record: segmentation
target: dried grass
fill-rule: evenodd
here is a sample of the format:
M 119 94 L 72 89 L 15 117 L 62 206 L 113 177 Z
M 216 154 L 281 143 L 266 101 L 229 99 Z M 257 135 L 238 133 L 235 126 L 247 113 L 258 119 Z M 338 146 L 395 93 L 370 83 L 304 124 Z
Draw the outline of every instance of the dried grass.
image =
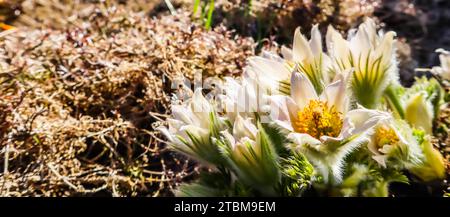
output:
M 324 31 L 329 23 L 339 30 L 344 32 L 358 24 L 364 16 L 373 16 L 375 9 L 379 7 L 381 0 L 366 0 L 362 1 L 356 0 L 319 0 L 315 1 L 307 0 L 262 0 L 258 1 L 242 0 L 220 0 L 216 2 L 215 19 L 214 23 L 222 23 L 232 29 L 236 29 L 241 35 L 250 35 L 256 38 L 260 39 L 271 36 L 274 36 L 278 42 L 285 42 L 290 45 L 295 28 L 300 26 L 304 31 L 308 31 L 314 24 L 319 24 Z M 193 6 L 189 5 L 186 7 L 190 8 Z
M 150 19 L 143 13 L 131 13 L 119 7 L 109 7 L 104 4 L 96 4 L 92 11 L 61 28 L 46 29 L 21 28 L 7 32 L 2 32 L 0 38 L 0 164 L 0 195 L 5 196 L 71 196 L 76 195 L 149 196 L 170 195 L 172 187 L 196 174 L 194 163 L 167 150 L 164 141 L 154 129 L 155 125 L 162 124 L 170 111 L 169 99 L 171 91 L 171 81 L 182 74 L 190 78 L 199 70 L 205 76 L 240 74 L 246 57 L 253 54 L 253 41 L 245 38 L 234 37 L 223 27 L 218 27 L 213 31 L 206 31 L 190 21 L 189 15 L 179 10 L 176 16 L 168 15 Z

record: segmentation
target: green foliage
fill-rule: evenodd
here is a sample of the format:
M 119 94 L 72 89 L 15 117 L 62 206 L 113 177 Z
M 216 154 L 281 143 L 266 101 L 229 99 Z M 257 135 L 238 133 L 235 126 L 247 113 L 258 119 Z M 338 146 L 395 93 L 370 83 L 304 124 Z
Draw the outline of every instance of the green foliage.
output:
M 223 124 L 220 122 L 214 112 L 210 112 L 209 118 L 211 123 L 210 128 L 210 135 L 211 135 L 208 139 L 200 138 L 192 133 L 193 132 L 186 131 L 189 141 L 181 136 L 177 135 L 177 139 L 182 143 L 183 143 L 185 147 L 179 147 L 178 145 L 174 144 L 171 145 L 172 148 L 193 157 L 197 159 L 213 165 L 220 165 L 224 164 L 224 160 L 222 155 L 218 147 L 214 143 L 212 139 L 214 136 L 218 136 Z
M 243 183 L 252 186 L 260 191 L 265 195 L 275 195 L 274 188 L 279 181 L 280 176 L 280 172 L 278 168 L 278 157 L 269 137 L 263 128 L 261 124 L 258 124 L 258 129 L 259 131 L 257 135 L 256 147 L 249 143 L 248 142 L 244 144 L 246 150 L 241 151 L 240 153 L 236 154 L 231 144 L 222 141 L 225 140 L 217 140 L 217 144 L 221 149 L 224 156 L 232 170 Z
M 312 63 L 304 65 L 300 63 L 296 64 L 300 71 L 306 74 L 313 85 L 317 93 L 317 94 L 321 94 L 324 88 L 324 74 L 327 72 L 323 72 L 322 68 L 323 62 L 323 58 L 322 53 L 319 58 L 317 60 L 313 60 Z
M 444 178 L 446 173 L 444 160 L 442 156 L 439 151 L 435 150 L 429 138 L 422 132 L 416 129 L 415 136 L 419 138 L 421 142 L 420 146 L 424 155 L 424 158 L 421 164 L 409 169 L 411 172 L 422 180 L 426 182 L 430 181 Z
M 389 183 L 395 182 L 408 183 L 408 178 L 399 170 L 391 168 L 382 168 L 375 164 L 370 163 L 368 164 L 355 163 L 350 166 L 349 173 L 343 181 L 341 185 L 335 187 L 331 192 L 332 196 L 354 196 L 377 197 L 387 197 L 389 194 Z
M 401 118 L 405 118 L 405 113 L 403 104 L 402 104 L 400 96 L 404 95 L 405 90 L 402 86 L 398 85 L 396 85 L 390 84 L 386 89 L 384 93 L 385 98 L 386 98 L 388 103 L 393 111 Z
M 203 23 L 205 28 L 209 30 L 210 29 L 212 24 L 213 14 L 215 8 L 215 4 L 214 0 L 209 0 L 209 2 L 204 1 L 200 0 L 196 0 L 194 1 L 193 12 L 193 16 L 195 16 L 200 12 L 200 15 L 199 20 Z
M 352 84 L 353 92 L 359 104 L 363 105 L 364 107 L 373 109 L 376 108 L 379 103 L 379 98 L 386 89 L 386 85 L 384 85 L 389 75 L 388 70 L 390 70 L 391 65 L 383 66 L 383 58 L 389 58 L 387 57 L 380 56 L 372 62 L 370 60 L 371 52 L 374 52 L 369 49 L 366 60 L 362 59 L 361 55 L 355 60 L 351 57 L 352 61 L 356 61 L 352 67 L 355 67 L 357 72 L 353 74 Z M 361 62 L 366 64 L 362 65 L 361 66 Z
M 287 158 L 281 160 L 280 166 L 281 166 L 283 177 L 282 177 L 279 189 L 282 196 L 299 196 L 303 194 L 310 186 L 312 182 L 314 170 L 313 166 L 309 162 L 302 154 L 294 154 Z
M 433 106 L 434 115 L 434 119 L 436 119 L 439 115 L 440 106 L 444 103 L 444 91 L 443 89 L 437 80 L 433 78 L 429 79 L 425 77 L 421 77 L 423 78 L 416 78 L 416 82 L 415 83 L 412 87 L 408 89 L 407 94 L 411 95 L 420 91 L 424 91 L 427 93 L 426 100 L 430 102 Z
M 187 184 L 187 183 L 181 185 L 176 192 L 176 196 L 199 197 L 209 197 L 213 196 L 217 197 L 228 196 L 255 196 L 255 194 L 250 187 L 246 186 L 241 183 L 237 181 L 233 181 L 232 175 L 229 170 L 223 168 L 216 172 L 201 172 L 199 179 L 192 183 Z
M 316 171 L 322 177 L 324 184 L 330 187 L 339 184 L 342 180 L 343 174 L 344 176 L 343 169 L 346 158 L 354 151 L 359 147 L 368 142 L 364 135 L 354 135 L 346 140 L 338 142 L 330 142 L 326 144 L 313 144 L 305 143 L 298 147 L 296 147 L 296 150 L 305 155 L 308 159 L 314 166 Z
M 285 136 L 277 126 L 270 124 L 263 123 L 262 126 L 265 131 L 267 136 L 276 152 L 280 157 L 287 157 L 292 154 L 291 153 L 286 147 L 285 145 L 288 141 Z

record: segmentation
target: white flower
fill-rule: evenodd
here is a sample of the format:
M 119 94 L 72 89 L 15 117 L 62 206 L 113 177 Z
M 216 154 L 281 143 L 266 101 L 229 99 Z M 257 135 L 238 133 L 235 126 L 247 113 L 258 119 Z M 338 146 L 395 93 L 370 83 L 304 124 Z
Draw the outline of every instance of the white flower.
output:
M 440 66 L 437 66 L 432 68 L 432 72 L 433 72 L 441 76 L 443 79 L 450 80 L 450 52 L 443 49 L 438 49 L 435 51 L 440 53 L 439 57 L 440 61 Z
M 291 80 L 291 96 L 271 96 L 272 104 L 271 102 L 274 122 L 289 132 L 288 138 L 292 140 L 294 144 L 291 148 L 304 154 L 318 169 L 322 174 L 325 182 L 338 183 L 342 177 L 341 169 L 344 157 L 351 151 L 358 146 L 368 141 L 368 136 L 371 132 L 371 128 L 380 120 L 387 117 L 387 113 L 361 108 L 349 110 L 347 87 L 347 81 L 350 73 L 339 73 L 334 82 L 327 86 L 321 95 L 317 95 L 315 90 L 312 84 L 306 76 L 301 73 L 293 73 Z
M 318 28 L 318 25 L 314 25 L 311 30 L 311 39 L 308 41 L 304 35 L 302 35 L 299 27 L 295 30 L 293 46 L 292 50 L 282 47 L 282 52 L 283 56 L 288 62 L 292 68 L 298 67 L 298 69 L 306 74 L 312 83 L 317 92 L 321 93 L 323 89 L 323 86 L 329 83 L 329 78 L 328 71 L 331 63 L 329 57 L 323 52 L 322 43 L 322 39 L 321 34 Z
M 167 118 L 168 128 L 162 127 L 158 128 L 162 134 L 167 137 L 171 145 L 171 147 L 192 157 L 198 160 L 204 161 L 215 164 L 219 163 L 220 155 L 218 148 L 212 144 L 210 138 L 213 133 L 211 130 L 218 131 L 221 124 L 215 115 L 215 112 L 213 107 L 205 98 L 202 93 L 202 89 L 198 87 L 195 91 L 191 99 L 180 105 L 172 105 L 172 118 Z
M 257 84 L 257 89 L 266 94 L 274 94 L 282 92 L 287 88 L 284 82 L 288 80 L 291 74 L 291 70 L 284 60 L 273 54 L 265 52 L 262 56 L 257 56 L 249 58 L 248 62 L 248 66 L 244 69 L 243 80 L 247 80 L 248 82 Z
M 302 35 L 299 28 L 295 29 L 293 47 L 292 49 L 282 46 L 281 51 L 284 59 L 275 54 L 267 52 L 263 52 L 261 56 L 255 57 L 251 57 L 248 62 L 248 66 L 245 71 L 243 77 L 248 80 L 256 80 L 262 90 L 264 90 L 268 95 L 283 93 L 288 95 L 290 86 L 289 81 L 292 72 L 297 68 L 305 73 L 312 82 L 317 92 L 321 93 L 324 85 L 328 84 L 330 82 L 328 74 L 328 70 L 331 62 L 328 56 L 323 52 L 321 35 L 318 29 L 318 25 L 314 25 L 311 30 L 311 39 L 308 41 L 304 35 Z
M 279 180 L 279 170 L 276 163 L 277 161 L 275 151 L 271 145 L 267 136 L 262 128 L 257 128 L 249 117 L 245 119 L 238 115 L 235 120 L 231 134 L 227 131 L 221 131 L 222 136 L 221 139 L 214 139 L 214 140 L 222 150 L 227 159 L 241 181 L 269 195 L 274 194 L 274 188 Z
M 368 148 L 373 154 L 372 158 L 382 166 L 384 167 L 391 166 L 403 168 L 403 167 L 410 168 L 421 163 L 423 156 L 419 145 L 417 139 L 413 136 L 413 132 L 406 122 L 391 118 L 381 121 L 375 128 L 374 133 L 371 137 Z M 389 165 L 386 163 L 389 162 Z
M 246 156 L 251 154 L 249 152 L 251 148 L 257 157 L 261 155 L 261 149 L 257 146 L 256 141 L 258 130 L 256 126 L 252 122 L 250 118 L 244 119 L 238 115 L 234 123 L 232 133 L 231 135 L 228 131 L 223 131 L 221 133 L 231 146 L 231 152 L 232 158 L 236 161 L 248 163 L 256 163 L 256 158 L 247 158 Z M 244 162 L 246 161 L 252 161 L 250 162 Z
M 220 104 L 227 116 L 230 121 L 233 123 L 237 115 L 241 115 L 243 117 L 254 117 L 254 113 L 259 113 L 263 112 L 263 108 L 267 103 L 266 95 L 264 91 L 260 89 L 256 81 L 243 78 L 244 79 L 239 80 L 229 77 L 224 78 L 225 81 L 222 87 L 225 93 L 218 96 L 219 98 Z
M 377 35 L 375 22 L 371 19 L 367 19 L 364 23 L 360 25 L 357 31 L 349 32 L 349 39 L 345 40 L 333 27 L 329 26 L 326 38 L 329 54 L 334 62 L 333 70 L 336 74 L 347 69 L 354 68 L 355 72 L 353 75 L 352 84 L 355 96 L 360 104 L 366 107 L 374 108 L 378 105 L 378 100 L 388 85 L 392 82 L 398 82 L 398 73 L 396 65 L 395 50 L 395 32 L 390 31 L 385 34 L 379 32 Z

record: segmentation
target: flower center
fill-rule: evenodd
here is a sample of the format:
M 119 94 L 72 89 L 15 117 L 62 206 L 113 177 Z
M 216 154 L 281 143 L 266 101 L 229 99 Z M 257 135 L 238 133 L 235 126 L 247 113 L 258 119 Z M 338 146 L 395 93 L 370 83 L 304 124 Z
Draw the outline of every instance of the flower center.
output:
M 337 137 L 340 133 L 343 123 L 342 114 L 336 110 L 336 106 L 328 106 L 328 104 L 319 100 L 311 100 L 307 106 L 302 110 L 298 112 L 298 120 L 292 123 L 294 130 L 299 133 L 305 133 L 310 135 L 318 139 L 323 136 Z
M 385 145 L 391 144 L 395 144 L 399 142 L 399 139 L 395 131 L 391 128 L 383 126 L 376 128 L 374 136 L 374 140 L 377 147 L 377 148 L 381 148 Z

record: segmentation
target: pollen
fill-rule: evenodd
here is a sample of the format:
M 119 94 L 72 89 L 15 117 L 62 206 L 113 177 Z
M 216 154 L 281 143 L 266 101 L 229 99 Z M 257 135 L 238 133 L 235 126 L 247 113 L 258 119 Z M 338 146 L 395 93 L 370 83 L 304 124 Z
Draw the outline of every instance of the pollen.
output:
M 385 145 L 391 144 L 395 144 L 399 142 L 399 139 L 396 133 L 392 128 L 383 126 L 379 126 L 375 131 L 374 140 L 378 148 L 382 148 Z
M 299 133 L 305 133 L 310 135 L 313 137 L 318 139 L 323 136 L 337 137 L 342 129 L 343 121 L 342 117 L 342 113 L 338 112 L 335 106 L 330 106 L 325 102 L 318 100 L 311 100 L 307 106 L 302 110 L 298 112 L 298 120 L 292 123 L 294 130 Z

